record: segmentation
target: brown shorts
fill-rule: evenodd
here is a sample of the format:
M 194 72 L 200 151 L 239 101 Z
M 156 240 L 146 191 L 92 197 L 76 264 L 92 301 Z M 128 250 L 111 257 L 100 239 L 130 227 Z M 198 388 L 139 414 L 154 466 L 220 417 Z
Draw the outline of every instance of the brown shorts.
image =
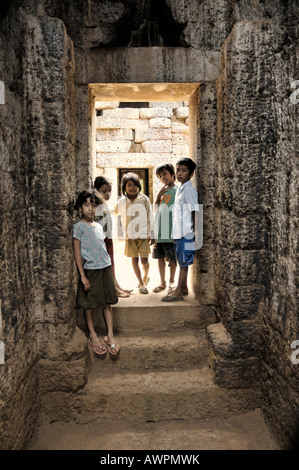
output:
M 111 266 L 97 270 L 84 270 L 85 274 L 91 285 L 90 290 L 86 291 L 84 290 L 84 286 L 81 280 L 79 278 L 77 296 L 77 305 L 78 307 L 87 309 L 104 308 L 108 305 L 112 305 L 118 303 L 118 297 L 116 293 L 114 278 L 112 272 Z

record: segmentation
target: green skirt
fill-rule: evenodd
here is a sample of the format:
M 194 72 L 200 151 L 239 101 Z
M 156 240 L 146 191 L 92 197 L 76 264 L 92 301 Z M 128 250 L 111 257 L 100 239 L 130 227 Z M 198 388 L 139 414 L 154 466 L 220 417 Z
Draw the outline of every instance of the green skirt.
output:
M 117 303 L 118 299 L 115 288 L 115 284 L 111 266 L 97 270 L 84 270 L 86 276 L 89 281 L 91 286 L 89 290 L 85 291 L 81 280 L 79 278 L 77 294 L 77 307 L 87 309 L 104 308 L 108 305 L 112 305 Z

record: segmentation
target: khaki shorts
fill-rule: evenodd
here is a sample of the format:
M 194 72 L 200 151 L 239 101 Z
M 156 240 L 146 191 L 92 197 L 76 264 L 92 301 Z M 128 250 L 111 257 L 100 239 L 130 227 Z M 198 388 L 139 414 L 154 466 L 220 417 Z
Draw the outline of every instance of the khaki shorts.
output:
M 125 255 L 128 257 L 138 257 L 139 255 L 144 258 L 148 257 L 150 253 L 150 248 L 148 239 L 127 239 L 125 245 Z

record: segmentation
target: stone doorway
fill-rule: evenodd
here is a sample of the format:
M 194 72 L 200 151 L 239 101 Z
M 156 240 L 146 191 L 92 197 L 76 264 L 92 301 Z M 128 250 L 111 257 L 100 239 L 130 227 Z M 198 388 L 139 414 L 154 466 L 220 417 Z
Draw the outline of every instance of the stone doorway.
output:
M 140 175 L 143 187 L 141 191 L 149 197 L 153 205 L 161 185 L 155 173 L 155 169 L 162 163 L 172 163 L 174 167 L 179 159 L 185 157 L 190 157 L 198 164 L 197 148 L 198 130 L 198 83 L 144 83 L 142 84 L 89 84 L 89 104 L 92 125 L 90 129 L 90 139 L 93 143 L 90 149 L 90 158 L 92 169 L 92 182 L 96 176 L 105 175 L 112 183 L 112 193 L 109 205 L 112 215 L 121 193 L 120 185 L 122 175 L 130 170 Z M 119 237 L 114 242 L 116 258 L 116 265 L 127 266 L 127 261 L 123 257 L 123 244 Z M 189 274 L 190 290 L 194 291 L 197 280 L 196 269 L 193 265 Z M 156 260 L 150 258 L 151 264 L 152 277 L 159 284 L 159 274 Z M 193 186 L 198 187 L 197 174 L 192 179 Z M 119 218 L 115 217 L 115 226 L 119 227 Z
M 122 177 L 127 173 L 131 171 L 132 172 L 138 175 L 141 185 L 141 192 L 149 197 L 150 196 L 149 181 L 149 169 L 147 168 L 119 168 L 118 171 L 118 197 L 121 197 L 122 193 L 121 186 Z

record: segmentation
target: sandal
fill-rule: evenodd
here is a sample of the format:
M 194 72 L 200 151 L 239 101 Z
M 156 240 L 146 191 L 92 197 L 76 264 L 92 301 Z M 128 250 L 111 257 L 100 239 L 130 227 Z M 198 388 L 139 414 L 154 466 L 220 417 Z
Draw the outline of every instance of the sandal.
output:
M 175 290 L 176 286 L 173 286 L 169 285 L 168 288 L 168 294 L 170 294 Z
M 161 299 L 164 302 L 173 302 L 180 301 L 184 300 L 184 296 L 176 297 L 170 294 L 169 294 L 167 295 Z
M 117 351 L 117 346 L 120 346 L 117 343 L 112 343 L 114 344 L 109 343 L 108 338 L 107 341 L 104 337 L 104 340 L 108 348 L 109 353 L 113 356 L 117 356 L 118 355 L 120 351 L 120 347 L 119 348 Z
M 104 345 L 100 344 L 102 345 L 99 346 L 92 344 L 91 340 L 89 338 L 88 342 L 93 350 L 95 354 L 102 356 L 106 354 L 107 351 Z
M 148 294 L 148 290 L 147 287 L 139 287 L 139 292 L 142 294 Z
M 153 291 L 154 293 L 158 293 L 162 291 L 166 288 L 166 284 L 164 285 L 160 284 L 160 285 L 154 288 Z

